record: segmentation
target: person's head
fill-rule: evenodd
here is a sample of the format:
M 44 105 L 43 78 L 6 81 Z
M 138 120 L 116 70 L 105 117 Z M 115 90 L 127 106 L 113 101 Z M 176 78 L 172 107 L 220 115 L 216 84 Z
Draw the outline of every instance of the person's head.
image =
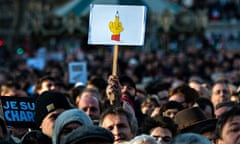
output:
M 101 96 L 102 99 L 103 95 L 105 95 L 107 84 L 106 80 L 104 80 L 104 78 L 97 76 L 92 76 L 88 81 L 86 87 L 89 88 L 97 88 Z
M 213 86 L 212 88 L 211 99 L 212 102 L 215 108 L 216 108 L 216 106 L 217 104 L 222 102 L 229 101 L 230 99 L 230 91 L 227 83 L 221 82 L 216 82 Z
M 170 93 L 168 93 L 170 86 L 171 88 L 171 83 L 165 82 L 151 82 L 145 87 L 147 88 L 145 88 L 148 93 L 151 94 L 156 94 L 159 100 L 160 104 L 161 105 L 162 105 L 168 102 L 168 94 Z
M 93 125 L 89 126 L 90 125 L 84 125 L 74 130 L 70 133 L 65 136 L 61 144 L 112 144 L 114 140 L 114 137 L 112 133 L 104 128 L 97 126 Z
M 240 144 L 240 107 L 238 106 L 234 106 L 232 109 L 222 114 L 219 118 L 217 124 L 216 132 L 217 134 L 218 144 Z
M 114 144 L 119 144 L 119 143 L 124 141 L 128 141 L 134 137 L 135 137 L 137 133 L 138 127 L 137 121 L 134 115 L 131 114 L 126 111 L 121 107 L 111 107 L 109 108 L 103 112 L 100 118 L 99 125 L 109 130 L 113 133 L 114 137 Z
M 214 111 L 214 107 L 212 103 L 209 99 L 201 97 L 199 98 L 193 103 L 193 108 L 194 106 L 197 107 L 201 108 L 201 109 L 208 118 L 214 118 L 215 116 Z
M 60 144 L 60 143 L 65 135 L 66 135 L 75 129 L 81 126 L 86 125 L 93 125 L 93 123 L 89 116 L 85 114 L 86 113 L 81 110 L 77 109 L 70 109 L 65 111 L 59 115 L 55 122 L 52 139 L 53 144 Z
M 199 134 L 193 133 L 183 133 L 185 134 L 180 134 L 175 137 L 170 143 L 171 144 L 211 144 L 211 143 L 208 139 L 203 136 Z
M 34 92 L 40 95 L 41 94 L 46 91 L 53 90 L 55 90 L 56 86 L 55 88 L 55 79 L 53 77 L 46 75 L 48 76 L 44 76 L 38 79 L 37 83 L 36 81 Z
M 70 89 L 69 93 L 70 99 L 75 106 L 77 106 L 79 101 L 79 96 L 83 91 L 85 88 L 85 86 L 81 85 L 77 86 L 79 85 L 75 86 L 74 87 Z
M 1 85 L 1 90 L 0 88 L 1 94 L 0 95 L 3 96 L 17 96 L 18 92 L 19 88 L 20 90 L 20 85 L 18 83 L 11 81 L 4 83 Z
M 174 119 L 176 114 L 178 114 L 176 113 L 184 109 L 184 107 L 179 103 L 175 101 L 170 101 L 165 104 L 161 106 L 160 110 L 160 114 L 163 116 L 168 117 L 172 119 Z
M 171 89 L 170 88 L 169 95 L 169 101 L 176 101 L 180 103 L 186 108 L 190 107 L 193 103 L 199 96 L 199 93 L 194 89 L 185 84 L 182 84 L 178 86 Z
M 28 132 L 22 137 L 21 142 L 21 144 L 52 144 L 51 138 L 50 138 L 41 132 L 42 131 L 37 130 L 33 130 Z
M 37 127 L 41 128 L 42 132 L 46 135 L 50 137 L 52 137 L 54 123 L 59 114 L 68 109 L 72 108 L 72 107 L 64 94 L 56 91 L 47 91 L 43 93 L 36 99 L 35 104 L 35 113 L 34 117 L 35 121 Z
M 140 135 L 139 135 L 135 137 L 129 142 L 127 143 L 130 144 L 159 144 L 154 137 L 148 135 L 142 134 Z
M 133 80 L 129 77 L 124 75 L 125 76 L 120 76 L 119 79 L 119 81 L 121 85 L 121 89 L 122 97 L 126 97 L 132 100 L 136 99 L 135 98 L 136 92 L 136 86 Z
M 196 81 L 191 81 L 187 84 L 192 88 L 195 89 L 199 94 L 199 96 L 205 98 L 209 99 L 210 97 L 210 93 L 209 89 L 205 87 L 200 83 Z
M 100 116 L 101 110 L 100 94 L 97 89 L 93 88 L 88 88 L 84 89 L 82 93 L 79 95 L 79 99 L 77 107 L 82 110 L 93 120 L 98 120 Z
M 226 102 L 221 102 L 217 104 L 215 110 L 215 114 L 216 118 L 219 118 L 220 116 L 221 115 L 225 112 L 229 110 L 233 107 L 239 104 L 237 102 L 229 101 L 224 101 Z
M 141 104 L 141 111 L 142 113 L 147 115 L 150 116 L 151 116 L 152 113 L 155 108 L 160 106 L 158 101 L 157 97 L 153 96 L 148 96 L 144 99 L 143 100 Z
M 177 126 L 172 119 L 171 119 L 167 117 L 155 116 L 157 117 L 149 117 L 144 120 L 142 127 L 142 133 L 144 133 L 156 138 L 156 140 L 162 144 L 168 144 L 172 138 L 176 135 L 177 131 Z

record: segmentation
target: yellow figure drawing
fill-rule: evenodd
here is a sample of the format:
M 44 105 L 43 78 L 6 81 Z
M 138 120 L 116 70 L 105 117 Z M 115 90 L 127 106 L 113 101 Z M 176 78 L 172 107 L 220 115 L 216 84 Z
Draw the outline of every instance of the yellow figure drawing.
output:
M 120 41 L 120 34 L 124 29 L 121 22 L 120 21 L 118 11 L 117 11 L 115 16 L 114 21 L 110 21 L 109 24 L 109 28 L 112 33 L 111 40 Z

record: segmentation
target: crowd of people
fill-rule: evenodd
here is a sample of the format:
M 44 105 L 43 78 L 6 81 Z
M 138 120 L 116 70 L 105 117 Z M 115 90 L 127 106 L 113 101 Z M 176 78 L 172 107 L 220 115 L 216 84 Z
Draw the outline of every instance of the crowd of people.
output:
M 240 58 L 238 45 L 223 45 L 227 40 L 239 41 L 239 36 L 230 35 L 224 36 L 209 35 L 203 40 L 197 40 L 193 38 L 185 39 L 189 43 L 185 44 L 180 48 L 174 47 L 173 41 L 170 42 L 168 50 L 162 48 L 141 52 L 133 48 L 120 49 L 118 60 L 118 75 L 111 75 L 113 54 L 110 47 L 102 52 L 94 49 L 86 51 L 84 44 L 80 50 L 80 44 L 72 44 L 77 48 L 69 50 L 65 53 L 60 50 L 50 55 L 47 45 L 38 49 L 36 53 L 27 55 L 23 54 L 9 55 L 4 49 L 0 50 L 1 61 L 0 78 L 0 95 L 17 98 L 24 97 L 34 101 L 34 126 L 29 127 L 23 126 L 13 126 L 8 124 L 5 118 L 4 111 L 0 117 L 0 144 L 108 144 L 240 144 L 240 108 L 239 104 L 240 98 Z M 216 3 L 210 3 L 211 7 L 210 19 L 232 19 L 239 18 L 239 12 L 237 8 L 221 14 L 232 5 L 233 1 L 220 1 Z M 68 63 L 82 60 L 87 63 L 87 83 L 78 82 L 69 84 L 69 74 Z M 40 61 L 35 61 L 34 65 L 28 64 L 33 55 Z
M 173 2 L 176 1 L 178 4 L 183 6 L 192 10 L 207 9 L 209 10 L 209 16 L 208 16 L 210 21 L 220 21 L 218 20 L 227 21 L 235 21 L 240 18 L 239 7 L 239 1 L 233 0 L 211 0 L 205 1 L 207 0 L 200 1 L 196 1 L 192 0 L 188 1 L 181 0 L 169 0 L 170 2 L 173 1 Z
M 149 144 L 176 144 L 180 143 L 189 144 L 239 144 L 240 140 L 238 135 L 240 130 L 239 79 L 240 58 L 238 49 L 223 49 L 218 50 L 209 48 L 204 51 L 190 47 L 184 52 L 174 53 L 151 52 L 138 54 L 129 48 L 119 55 L 119 66 L 117 75 L 111 75 L 111 64 L 112 54 L 109 52 L 102 56 L 95 55 L 92 53 L 86 53 L 82 60 L 86 60 L 88 67 L 88 80 L 86 84 L 79 82 L 72 84 L 68 83 L 68 71 L 66 63 L 76 60 L 78 57 L 71 56 L 67 56 L 64 62 L 48 60 L 42 70 L 36 69 L 28 65 L 24 58 L 16 56 L 15 61 L 1 68 L 0 77 L 1 87 L 0 91 L 1 96 L 24 97 L 35 100 L 34 127 L 16 127 L 8 125 L 4 117 L 4 112 L 0 118 L 1 124 L 0 135 L 1 139 L 0 143 L 43 144 L 107 144 L 138 144 L 142 143 Z

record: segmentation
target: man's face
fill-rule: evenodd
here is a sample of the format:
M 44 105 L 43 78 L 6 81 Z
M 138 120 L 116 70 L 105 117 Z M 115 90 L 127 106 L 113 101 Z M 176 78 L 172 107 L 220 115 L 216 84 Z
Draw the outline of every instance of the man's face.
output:
M 168 144 L 172 138 L 173 137 L 172 134 L 169 129 L 160 127 L 158 127 L 154 128 L 151 132 L 150 135 L 156 138 L 156 140 L 162 144 Z
M 49 137 L 52 137 L 54 124 L 56 119 L 60 113 L 61 114 L 64 110 L 65 109 L 56 109 L 55 111 L 51 112 L 47 115 L 45 116 L 40 126 L 41 129 L 43 133 Z
M 43 81 L 41 85 L 41 89 L 39 89 L 38 93 L 40 94 L 46 91 L 52 90 L 56 90 L 54 89 L 56 88 L 54 82 L 50 80 L 45 80 L 47 81 Z
M 212 89 L 212 91 L 211 100 L 214 106 L 215 108 L 217 104 L 225 101 L 229 101 L 230 97 L 230 92 L 228 87 L 227 84 L 217 83 L 219 84 L 214 85 Z
M 136 93 L 136 89 L 135 88 L 128 85 L 123 85 L 121 89 L 122 97 L 126 97 L 129 98 L 134 99 Z
M 105 116 L 102 122 L 102 124 L 101 126 L 109 130 L 113 133 L 114 137 L 114 144 L 119 144 L 121 142 L 128 141 L 132 139 L 135 135 L 136 134 L 132 133 L 130 126 L 127 120 L 127 117 L 123 115 L 114 115 L 110 114 Z
M 98 100 L 95 96 L 91 95 L 82 95 L 81 99 L 80 99 L 78 104 L 78 108 L 82 110 L 93 120 L 98 120 L 100 115 L 100 108 Z
M 220 139 L 220 143 L 223 144 L 240 144 L 240 116 L 235 116 L 235 117 L 228 119 L 228 120 L 225 124 L 222 129 L 221 136 L 222 134 L 222 139 Z

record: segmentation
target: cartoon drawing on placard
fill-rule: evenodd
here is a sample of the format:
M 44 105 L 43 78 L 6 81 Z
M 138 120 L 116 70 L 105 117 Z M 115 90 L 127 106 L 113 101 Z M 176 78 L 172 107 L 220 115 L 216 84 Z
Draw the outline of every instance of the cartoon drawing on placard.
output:
M 123 28 L 121 21 L 120 23 L 119 12 L 117 11 L 115 15 L 114 21 L 110 21 L 109 24 L 109 28 L 112 33 L 111 40 L 118 41 L 120 41 L 120 33 L 124 30 L 124 26 Z

